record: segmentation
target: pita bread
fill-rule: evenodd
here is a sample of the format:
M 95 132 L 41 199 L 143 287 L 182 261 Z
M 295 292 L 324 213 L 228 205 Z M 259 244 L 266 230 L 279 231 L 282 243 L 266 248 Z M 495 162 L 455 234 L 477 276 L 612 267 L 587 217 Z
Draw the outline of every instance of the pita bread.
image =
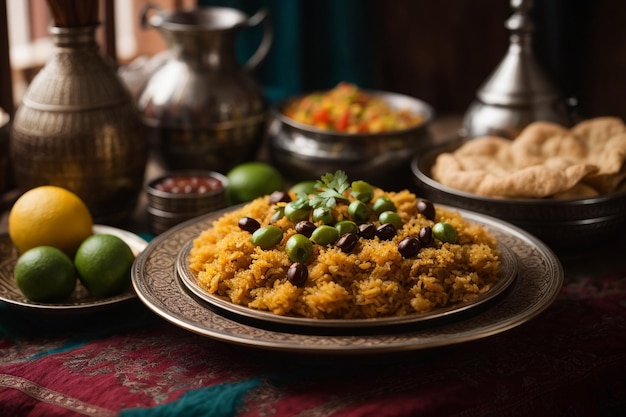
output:
M 515 139 L 511 140 L 495 136 L 486 136 L 468 141 L 453 152 L 441 153 L 437 158 L 431 172 L 433 179 L 449 187 L 484 196 L 507 198 L 584 198 L 612 192 L 618 189 L 626 178 L 626 126 L 620 118 L 602 117 L 584 121 L 569 129 L 554 123 L 542 121 L 531 123 Z

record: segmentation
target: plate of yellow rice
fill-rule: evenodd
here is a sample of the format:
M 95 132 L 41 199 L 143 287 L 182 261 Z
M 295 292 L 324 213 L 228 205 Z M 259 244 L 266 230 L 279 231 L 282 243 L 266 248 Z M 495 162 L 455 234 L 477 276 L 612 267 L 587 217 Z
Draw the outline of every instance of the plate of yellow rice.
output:
M 483 226 L 466 220 L 457 210 L 422 200 L 410 191 L 389 192 L 376 188 L 363 200 L 370 206 L 366 216 L 354 221 L 350 208 L 360 197 L 348 187 L 339 190 L 346 197 L 343 201 L 333 202 L 331 226 L 347 222 L 353 223 L 354 245 L 348 250 L 340 244 L 340 232 L 334 242 L 316 243 L 315 235 L 302 237 L 300 225 L 303 221 L 316 228 L 324 228 L 324 222 L 311 215 L 303 220 L 278 213 L 299 198 L 291 194 L 285 201 L 274 202 L 271 196 L 261 197 L 247 204 L 229 209 L 217 215 L 212 224 L 184 245 L 177 255 L 176 270 L 183 286 L 203 303 L 242 318 L 266 322 L 300 326 L 356 328 L 418 323 L 471 312 L 492 302 L 506 290 L 516 278 L 518 270 L 518 257 Z M 398 223 L 390 236 L 375 235 L 364 238 L 354 226 L 369 224 L 378 230 L 387 225 L 385 217 L 375 207 L 379 199 L 387 199 Z M 256 244 L 254 231 L 241 226 L 242 219 L 254 219 L 258 230 L 267 227 L 280 230 L 280 236 L 270 248 Z M 310 255 L 302 262 L 289 252 L 295 235 L 303 240 Z M 296 263 L 302 263 L 307 276 L 303 282 L 295 283 L 290 275 L 290 268 Z M 448 239 L 437 234 L 438 227 L 444 224 L 453 230 L 454 238 Z M 413 240 L 418 249 L 406 252 L 406 242 Z M 420 212 L 419 206 L 430 203 L 431 213 Z M 419 240 L 426 228 L 431 236 L 425 241 Z
M 421 324 L 396 326 L 323 328 L 308 325 L 298 326 L 282 325 L 274 321 L 249 319 L 242 314 L 215 307 L 193 293 L 177 272 L 184 252 L 193 240 L 212 227 L 219 218 L 240 208 L 229 208 L 223 211 L 207 214 L 178 225 L 154 238 L 134 263 L 131 276 L 133 285 L 141 302 L 160 317 L 185 330 L 223 342 L 245 347 L 293 353 L 311 354 L 356 355 L 406 352 L 453 345 L 492 336 L 520 326 L 544 312 L 558 296 L 564 279 L 563 267 L 554 253 L 540 240 L 523 230 L 500 220 L 462 209 L 448 208 L 470 223 L 486 230 L 496 239 L 498 247 L 505 248 L 501 254 L 505 270 L 507 248 L 518 258 L 516 276 L 499 295 L 479 308 L 470 308 L 467 314 L 453 314 L 451 319 L 429 320 Z M 328 319 L 298 318 L 303 322 L 311 321 L 322 322 Z M 368 319 L 329 319 L 336 320 L 358 320 L 362 322 Z M 258 310 L 259 313 L 280 316 Z M 390 320 L 383 317 L 374 320 Z

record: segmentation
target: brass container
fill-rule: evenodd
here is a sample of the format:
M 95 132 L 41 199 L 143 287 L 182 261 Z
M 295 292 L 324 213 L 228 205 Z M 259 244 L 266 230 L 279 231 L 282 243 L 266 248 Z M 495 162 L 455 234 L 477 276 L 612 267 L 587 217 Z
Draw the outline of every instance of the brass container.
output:
M 142 188 L 147 158 L 148 143 L 135 104 L 113 65 L 102 56 L 95 40 L 95 26 L 76 27 L 50 27 L 54 42 L 54 49 L 49 59 L 30 84 L 15 115 L 11 128 L 9 145 L 17 187 L 23 191 L 42 185 L 57 185 L 71 190 L 84 200 L 97 223 L 122 223 L 129 217 L 135 207 Z

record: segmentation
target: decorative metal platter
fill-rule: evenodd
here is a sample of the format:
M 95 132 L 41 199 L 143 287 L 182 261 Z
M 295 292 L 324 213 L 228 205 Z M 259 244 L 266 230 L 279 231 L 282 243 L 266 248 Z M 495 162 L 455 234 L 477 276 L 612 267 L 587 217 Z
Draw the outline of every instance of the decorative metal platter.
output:
M 15 284 L 13 270 L 19 255 L 17 250 L 12 243 L 8 234 L 2 234 L 0 238 L 0 300 L 12 306 L 32 311 L 38 311 L 48 313 L 81 313 L 110 307 L 138 296 L 132 287 L 125 291 L 114 296 L 102 298 L 96 298 L 88 294 L 87 290 L 77 281 L 76 288 L 73 293 L 67 300 L 57 303 L 39 303 L 31 301 L 25 298 Z M 128 244 L 136 257 L 147 247 L 148 242 L 135 234 L 128 231 L 105 225 L 94 225 L 93 233 L 106 233 L 118 236 Z
M 444 308 L 440 308 L 427 313 L 369 319 L 326 319 L 322 320 L 303 317 L 278 315 L 236 304 L 225 298 L 206 292 L 197 282 L 197 278 L 189 267 L 188 259 L 190 251 L 193 245 L 193 239 L 184 245 L 177 258 L 176 265 L 176 271 L 183 286 L 196 297 L 213 307 L 238 316 L 243 319 L 255 320 L 269 324 L 274 323 L 285 325 L 320 328 L 338 328 L 357 329 L 406 325 L 452 317 L 454 315 L 470 313 L 492 301 L 506 290 L 516 278 L 518 271 L 518 258 L 507 246 L 500 245 L 502 257 L 502 275 L 499 281 L 487 292 L 470 301 Z
M 448 207 L 458 211 L 468 220 L 488 228 L 504 246 L 510 249 L 519 260 L 517 277 L 493 304 L 470 315 L 457 316 L 427 325 L 405 326 L 389 328 L 375 328 L 365 331 L 343 328 L 330 332 L 318 331 L 308 326 L 283 326 L 278 323 L 260 326 L 224 311 L 208 308 L 208 304 L 202 302 L 181 283 L 177 273 L 177 259 L 186 244 L 226 211 L 218 211 L 183 223 L 156 237 L 135 261 L 132 273 L 132 281 L 140 300 L 158 315 L 176 325 L 192 332 L 236 345 L 296 353 L 319 354 L 361 354 L 409 351 L 445 346 L 475 340 L 500 333 L 520 325 L 540 314 L 555 300 L 563 283 L 564 271 L 557 257 L 544 243 L 521 229 L 496 219 L 464 210 Z

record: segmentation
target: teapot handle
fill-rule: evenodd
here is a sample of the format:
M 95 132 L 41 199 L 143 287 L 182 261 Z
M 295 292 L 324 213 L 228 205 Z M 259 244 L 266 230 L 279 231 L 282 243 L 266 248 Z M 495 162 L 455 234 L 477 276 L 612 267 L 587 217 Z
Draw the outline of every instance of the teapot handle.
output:
M 150 22 L 148 15 L 151 10 L 158 12 L 162 11 L 161 5 L 156 4 L 149 3 L 145 4 L 140 13 L 140 25 L 142 29 L 147 29 L 152 28 L 158 26 Z
M 272 44 L 274 35 L 270 15 L 268 10 L 264 8 L 260 10 L 248 19 L 246 26 L 249 27 L 254 27 L 264 22 L 263 37 L 257 49 L 254 53 L 243 66 L 243 69 L 247 71 L 254 71 L 266 56 Z

